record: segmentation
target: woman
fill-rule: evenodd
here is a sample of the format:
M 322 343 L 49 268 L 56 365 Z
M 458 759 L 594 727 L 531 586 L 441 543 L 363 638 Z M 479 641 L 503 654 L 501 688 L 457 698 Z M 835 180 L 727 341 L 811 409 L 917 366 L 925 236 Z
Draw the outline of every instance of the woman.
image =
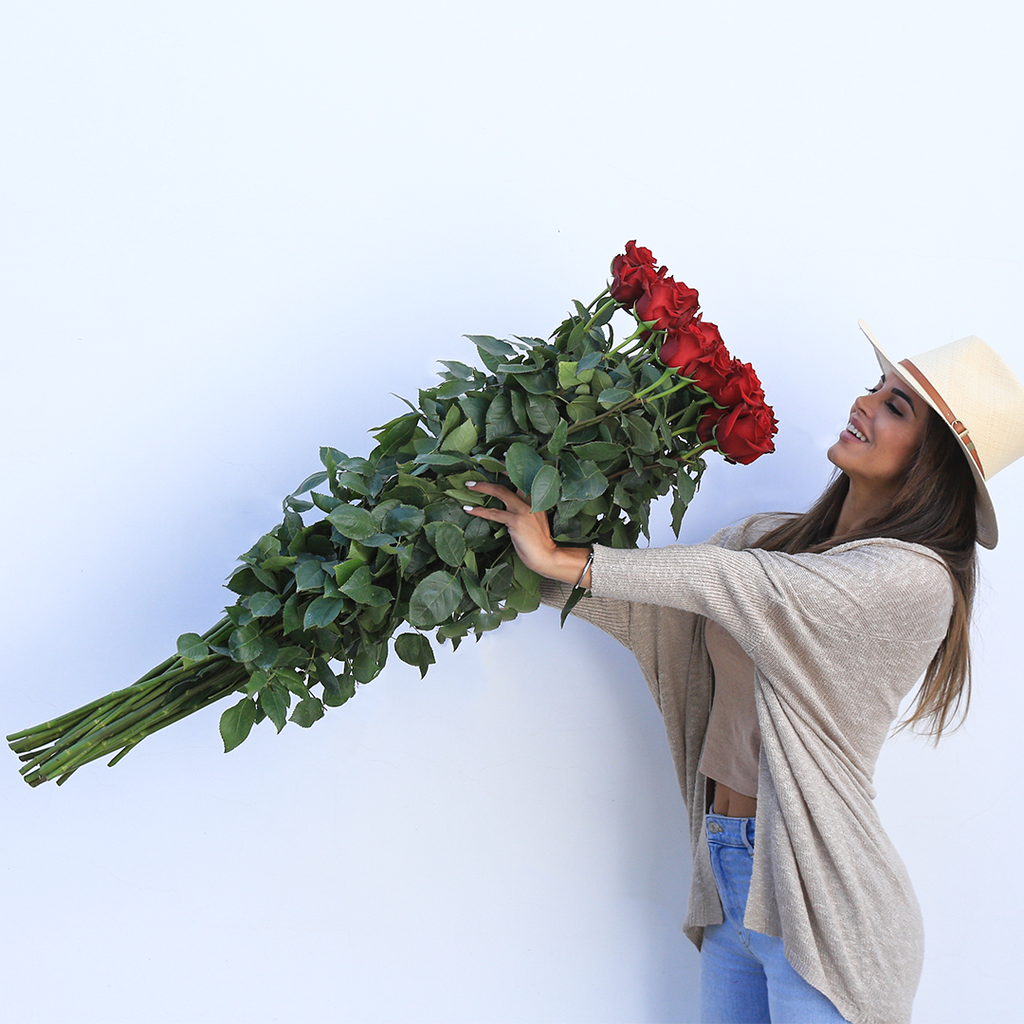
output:
M 499 485 L 479 481 L 474 488 L 505 505 L 467 510 L 506 526 L 523 562 L 548 579 L 544 600 L 557 605 L 575 584 L 593 591 L 574 611 L 619 639 L 634 653 L 662 712 L 690 819 L 694 866 L 685 932 L 702 951 L 702 1001 L 705 1022 L 907 1021 L 922 962 L 921 915 L 902 863 L 881 826 L 873 802 L 872 770 L 905 695 L 925 675 L 909 721 L 925 724 L 938 737 L 965 704 L 969 673 L 968 632 L 975 573 L 975 543 L 994 547 L 998 532 L 985 481 L 1024 453 L 1024 388 L 986 343 L 970 337 L 894 365 L 861 322 L 883 369 L 882 382 L 854 402 L 848 424 L 827 454 L 840 472 L 818 502 L 805 514 L 758 516 L 722 531 L 705 544 L 641 550 L 561 547 L 552 542 L 546 514 L 532 514 L 522 497 Z

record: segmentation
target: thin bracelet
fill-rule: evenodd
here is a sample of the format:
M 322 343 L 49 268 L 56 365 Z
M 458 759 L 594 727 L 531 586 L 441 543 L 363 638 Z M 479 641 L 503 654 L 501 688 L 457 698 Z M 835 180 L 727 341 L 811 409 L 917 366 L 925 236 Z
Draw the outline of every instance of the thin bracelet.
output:
M 579 578 L 574 588 L 577 589 L 581 587 L 583 579 L 591 568 L 594 558 L 594 552 L 592 547 L 589 552 L 589 556 L 586 562 Z

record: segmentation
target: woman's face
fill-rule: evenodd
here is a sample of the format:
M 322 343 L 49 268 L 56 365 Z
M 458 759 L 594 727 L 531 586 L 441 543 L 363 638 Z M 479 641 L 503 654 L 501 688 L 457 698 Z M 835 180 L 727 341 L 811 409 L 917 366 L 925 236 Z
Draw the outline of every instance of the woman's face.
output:
M 883 494 L 894 492 L 924 439 L 931 413 L 930 407 L 896 374 L 882 376 L 878 385 L 853 403 L 848 424 L 828 452 L 829 460 L 849 476 L 852 484 Z

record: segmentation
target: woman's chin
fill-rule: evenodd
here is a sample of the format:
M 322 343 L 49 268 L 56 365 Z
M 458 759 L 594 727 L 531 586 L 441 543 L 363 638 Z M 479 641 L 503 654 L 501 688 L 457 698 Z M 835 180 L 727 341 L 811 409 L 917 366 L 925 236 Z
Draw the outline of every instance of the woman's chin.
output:
M 837 440 L 827 451 L 827 458 L 833 465 L 840 469 L 845 468 L 843 464 L 846 461 L 844 457 L 843 443 Z

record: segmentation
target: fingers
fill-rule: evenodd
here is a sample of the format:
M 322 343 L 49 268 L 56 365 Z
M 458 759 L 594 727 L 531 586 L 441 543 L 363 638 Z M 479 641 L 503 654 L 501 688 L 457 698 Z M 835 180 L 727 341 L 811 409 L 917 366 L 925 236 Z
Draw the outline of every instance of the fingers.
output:
M 464 485 L 469 489 L 495 497 L 504 503 L 508 512 L 516 514 L 530 513 L 531 509 L 529 502 L 525 500 L 525 495 L 519 491 L 514 492 L 510 489 L 504 486 L 483 481 L 470 481 Z M 491 509 L 476 509 L 471 511 L 488 512 L 498 511 Z M 486 518 L 494 518 L 490 516 Z

